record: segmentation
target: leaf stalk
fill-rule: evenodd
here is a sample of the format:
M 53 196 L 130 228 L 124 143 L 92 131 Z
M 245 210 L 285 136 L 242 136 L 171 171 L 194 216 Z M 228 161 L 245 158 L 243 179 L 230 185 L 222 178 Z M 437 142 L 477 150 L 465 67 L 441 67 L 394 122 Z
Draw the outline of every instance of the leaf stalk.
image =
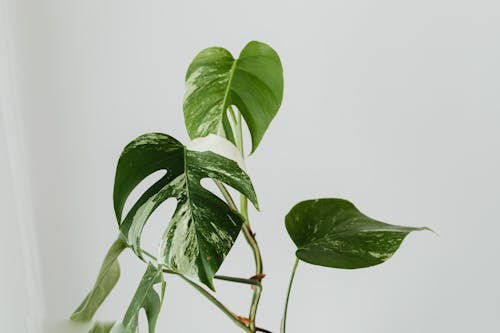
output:
M 286 325 L 288 306 L 289 300 L 293 283 L 297 268 L 299 263 L 299 259 L 297 258 L 296 258 L 292 271 L 289 284 L 286 298 L 284 307 L 284 311 L 281 324 L 281 328 L 280 333 L 285 333 L 286 331 Z
M 211 302 L 216 306 L 238 326 L 244 330 L 245 332 L 252 333 L 251 329 L 247 326 L 241 321 L 239 316 L 238 316 L 230 310 L 216 298 L 206 290 L 183 275 L 181 274 L 177 274 L 182 279 L 194 288 L 204 296 Z
M 251 228 L 248 213 L 248 200 L 244 195 L 240 194 L 240 212 L 244 219 L 244 224 L 243 229 L 245 237 L 253 252 L 255 263 L 255 275 L 263 275 L 263 265 L 261 252 L 253 232 Z M 235 134 L 236 145 L 244 160 L 245 159 L 243 140 L 243 136 L 242 125 L 243 121 L 241 112 L 233 110 L 232 106 L 229 106 L 230 115 L 236 115 Z M 249 317 L 250 321 L 250 328 L 252 332 L 256 332 L 256 327 L 255 320 L 262 290 L 262 286 L 254 289 L 254 293 L 251 304 Z

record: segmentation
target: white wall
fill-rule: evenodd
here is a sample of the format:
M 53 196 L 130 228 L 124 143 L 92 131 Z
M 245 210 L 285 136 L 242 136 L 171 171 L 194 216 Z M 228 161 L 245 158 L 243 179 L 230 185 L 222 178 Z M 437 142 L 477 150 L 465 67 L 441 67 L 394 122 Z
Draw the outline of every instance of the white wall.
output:
M 0 224 L 0 251 L 1 255 L 0 276 L 0 320 L 2 332 L 37 332 L 44 314 L 44 309 L 42 305 L 41 288 L 38 265 L 36 237 L 34 230 L 30 192 L 29 175 L 29 168 L 26 164 L 23 137 L 17 111 L 17 92 L 11 58 L 12 51 L 9 27 L 9 16 L 5 10 L 5 2 L 0 0 L 0 157 L 0 209 L 1 213 Z
M 2 253 L 2 264 L 0 267 L 0 274 L 2 277 L 0 287 L 0 293 L 2 297 L 0 301 L 0 321 L 4 327 L 11 329 L 12 332 L 26 332 L 25 322 L 29 314 L 29 307 L 28 296 L 26 288 L 26 281 L 27 273 L 24 265 L 24 261 L 21 232 L 19 228 L 19 222 L 16 214 L 15 197 L 11 179 L 11 171 L 9 167 L 8 161 L 4 160 L 0 165 L 0 184 L 2 184 L 0 192 L 0 199 L 2 211 L 2 231 L 0 234 L 0 250 Z M 6 157 L 8 153 L 6 139 L 4 133 L 4 122 L 3 117 L 0 117 L 0 124 L 2 131 L 0 138 L 0 156 Z
M 28 157 L 47 320 L 61 320 L 70 314 L 92 284 L 105 251 L 116 236 L 111 197 L 115 163 L 123 145 L 142 132 L 164 131 L 186 142 L 182 115 L 183 75 L 192 57 L 205 46 L 222 45 L 236 53 L 252 38 L 268 42 L 280 53 L 284 64 L 286 89 L 283 106 L 256 154 L 247 163 L 259 195 L 263 213 L 251 213 L 264 255 L 266 278 L 258 325 L 278 331 L 282 303 L 293 259 L 293 247 L 284 230 L 283 217 L 292 205 L 303 199 L 328 196 L 349 198 L 369 215 L 391 223 L 432 226 L 440 236 L 424 233 L 411 235 L 389 263 L 360 271 L 329 270 L 304 264 L 300 265 L 289 313 L 289 332 L 464 332 L 494 332 L 500 329 L 497 319 L 500 295 L 499 235 L 500 163 L 500 4 L 495 0 L 351 1 L 234 1 L 36 0 L 7 0 L 12 30 L 16 79 L 19 87 L 21 120 Z M 168 281 L 167 304 L 159 324 L 158 332 L 239 332 L 229 320 L 174 277 Z M 120 319 L 144 268 L 130 255 L 123 257 L 123 280 L 97 317 L 105 319 Z M 251 255 L 241 239 L 221 271 L 227 274 L 251 276 Z M 245 314 L 251 291 L 245 287 L 218 285 L 221 296 L 238 312 Z M 156 214 L 148 237 L 155 245 L 154 232 L 168 222 L 167 207 Z

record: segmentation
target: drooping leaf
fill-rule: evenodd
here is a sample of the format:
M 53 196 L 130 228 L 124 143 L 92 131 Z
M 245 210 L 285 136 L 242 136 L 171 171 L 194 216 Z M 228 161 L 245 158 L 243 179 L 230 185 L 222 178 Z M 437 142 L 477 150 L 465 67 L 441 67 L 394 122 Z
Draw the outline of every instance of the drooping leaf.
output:
M 172 270 L 196 278 L 213 289 L 212 279 L 237 237 L 243 222 L 243 218 L 218 197 L 201 186 L 200 181 L 205 177 L 225 183 L 245 195 L 257 206 L 257 199 L 249 177 L 242 169 L 243 165 L 230 158 L 241 155 L 229 141 L 214 135 L 196 139 L 187 147 L 165 134 L 153 133 L 143 135 L 131 142 L 124 150 L 118 163 L 115 186 L 115 200 L 116 214 L 119 220 L 121 233 L 137 254 L 141 257 L 140 242 L 142 230 L 149 217 L 158 206 L 169 198 L 177 198 L 177 206 L 175 212 L 162 240 L 159 259 L 163 265 Z M 133 206 L 123 221 L 120 221 L 124 203 L 132 190 L 139 182 L 150 174 L 161 169 L 168 171 L 165 175 L 148 189 Z
M 126 333 L 139 333 L 139 313 L 141 309 L 145 310 L 148 323 L 148 333 L 154 333 L 158 316 L 161 308 L 161 301 L 160 297 L 154 289 L 153 286 L 161 282 L 161 277 L 162 271 L 153 265 L 149 264 L 146 271 L 130 304 L 127 310 L 122 323 L 123 328 Z
M 288 232 L 297 247 L 296 255 L 299 259 L 312 264 L 336 268 L 353 269 L 373 266 L 384 262 L 390 258 L 399 247 L 402 241 L 410 232 L 427 229 L 392 225 L 377 221 L 362 214 L 351 202 L 341 199 L 319 199 L 304 201 L 293 207 L 286 217 L 285 221 Z
M 89 333 L 110 333 L 113 328 L 115 324 L 115 322 L 106 322 L 96 321 L 90 330 Z
M 120 276 L 120 267 L 117 258 L 127 246 L 122 240 L 118 239 L 113 244 L 109 250 L 103 262 L 98 276 L 94 286 L 82 303 L 71 316 L 71 320 L 80 321 L 90 321 L 100 306 L 116 284 Z
M 249 129 L 252 139 L 252 153 L 256 149 L 269 125 L 280 107 L 283 95 L 283 72 L 281 62 L 277 53 L 269 45 L 256 41 L 252 41 L 245 46 L 238 59 L 234 59 L 230 52 L 220 47 L 211 47 L 200 52 L 191 63 L 186 74 L 186 89 L 183 106 L 186 126 L 188 133 L 191 138 L 203 137 L 209 134 L 218 134 L 224 131 L 227 138 L 231 140 L 232 133 L 228 125 L 226 112 L 229 106 L 235 105 L 241 113 Z

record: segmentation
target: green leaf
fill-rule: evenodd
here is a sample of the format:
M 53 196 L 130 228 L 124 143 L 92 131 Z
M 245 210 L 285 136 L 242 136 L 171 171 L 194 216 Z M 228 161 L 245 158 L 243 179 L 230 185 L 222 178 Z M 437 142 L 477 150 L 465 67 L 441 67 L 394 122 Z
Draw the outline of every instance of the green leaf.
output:
M 162 271 L 153 265 L 149 264 L 146 271 L 130 304 L 127 310 L 122 324 L 125 332 L 130 333 L 139 333 L 138 321 L 139 313 L 142 308 L 144 308 L 148 322 L 148 329 L 149 333 L 154 333 L 158 316 L 161 308 L 161 302 L 160 297 L 153 288 L 154 285 L 160 283 Z
M 257 199 L 249 177 L 242 169 L 242 162 L 233 160 L 242 156 L 231 143 L 220 137 L 212 135 L 194 140 L 187 148 L 168 135 L 156 133 L 142 135 L 131 142 L 124 150 L 118 163 L 115 186 L 115 206 L 123 237 L 141 257 L 140 242 L 143 227 L 154 210 L 168 198 L 177 198 L 177 206 L 175 212 L 162 240 L 159 261 L 166 267 L 179 273 L 197 278 L 203 283 L 213 289 L 213 277 L 238 236 L 244 220 L 239 213 L 231 209 L 224 201 L 201 186 L 201 179 L 208 178 L 222 182 L 232 187 L 249 198 L 257 208 Z M 163 169 L 168 170 L 166 174 L 146 191 L 133 206 L 123 221 L 119 221 L 122 215 L 123 205 L 132 189 L 143 179 L 153 172 Z
M 96 321 L 90 330 L 89 333 L 110 333 L 113 328 L 115 324 L 115 322 L 106 322 Z
M 293 207 L 285 219 L 287 231 L 298 248 L 295 255 L 303 261 L 317 265 L 338 268 L 353 269 L 373 266 L 384 262 L 390 258 L 399 247 L 403 240 L 410 232 L 427 229 L 392 225 L 377 221 L 364 215 L 351 202 L 341 199 L 321 199 L 304 201 Z
M 127 246 L 122 240 L 119 239 L 113 243 L 105 258 L 94 286 L 80 306 L 75 311 L 71 316 L 71 320 L 78 321 L 90 321 L 100 306 L 107 297 L 119 279 L 120 275 L 120 267 L 117 258 Z
M 269 125 L 276 114 L 281 104 L 283 96 L 283 72 L 281 62 L 277 53 L 269 45 L 256 41 L 252 41 L 245 46 L 238 59 L 234 59 L 230 52 L 223 48 L 217 47 L 208 48 L 200 52 L 191 63 L 186 74 L 186 89 L 183 106 L 186 126 L 188 133 L 191 138 L 203 137 L 209 134 L 220 134 L 223 130 L 230 141 L 232 134 L 227 122 L 227 108 L 232 105 L 236 106 L 246 121 L 252 138 L 252 153 L 256 149 Z

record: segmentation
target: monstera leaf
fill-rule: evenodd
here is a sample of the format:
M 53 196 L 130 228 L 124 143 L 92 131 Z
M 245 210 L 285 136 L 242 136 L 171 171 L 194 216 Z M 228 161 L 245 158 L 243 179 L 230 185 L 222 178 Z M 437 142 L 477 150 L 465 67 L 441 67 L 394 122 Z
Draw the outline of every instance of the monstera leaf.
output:
M 286 217 L 286 227 L 293 241 L 297 247 L 296 256 L 303 261 L 317 265 L 338 268 L 353 269 L 373 266 L 384 262 L 390 258 L 399 247 L 404 238 L 412 231 L 423 230 L 428 228 L 417 228 L 392 225 L 377 221 L 364 215 L 351 202 L 341 199 L 321 199 L 304 201 L 293 207 Z
M 161 308 L 161 301 L 160 297 L 154 289 L 153 286 L 161 282 L 161 277 L 162 271 L 153 265 L 149 264 L 146 271 L 130 304 L 126 312 L 122 325 L 122 330 L 126 333 L 139 333 L 139 321 L 138 319 L 140 310 L 144 308 L 148 323 L 148 333 L 154 333 L 158 316 Z
M 177 207 L 161 243 L 159 261 L 167 268 L 182 274 L 197 278 L 203 283 L 213 289 L 213 277 L 238 236 L 244 220 L 239 213 L 231 209 L 224 201 L 201 186 L 200 179 L 209 178 L 227 184 L 246 196 L 257 208 L 257 199 L 249 177 L 242 169 L 243 163 L 233 160 L 241 156 L 236 148 L 228 141 L 223 138 L 213 135 L 193 140 L 187 148 L 173 138 L 165 134 L 152 133 L 143 135 L 132 141 L 124 150 L 118 163 L 115 181 L 114 198 L 116 215 L 120 224 L 120 229 L 123 237 L 139 256 L 141 256 L 140 241 L 142 230 L 149 217 L 158 206 L 169 198 L 177 198 Z M 133 206 L 125 218 L 121 219 L 125 201 L 133 189 L 147 176 L 158 170 L 167 170 L 166 174 L 146 191 Z
M 105 258 L 94 286 L 80 306 L 75 311 L 70 318 L 75 321 L 90 321 L 100 306 L 107 297 L 118 281 L 120 276 L 120 267 L 117 258 L 127 246 L 122 240 L 116 240 L 109 250 Z
M 208 48 L 200 52 L 194 59 L 188 69 L 186 76 L 186 90 L 184 100 L 184 111 L 185 121 L 188 133 L 191 138 L 203 137 L 209 134 L 220 134 L 223 129 L 227 138 L 231 140 L 233 136 L 227 117 L 228 106 L 235 105 L 241 113 L 247 123 L 252 139 L 252 153 L 256 149 L 270 123 L 279 109 L 283 95 L 283 69 L 278 55 L 269 45 L 256 41 L 252 41 L 245 46 L 238 59 L 234 59 L 230 52 L 223 48 L 217 47 Z

